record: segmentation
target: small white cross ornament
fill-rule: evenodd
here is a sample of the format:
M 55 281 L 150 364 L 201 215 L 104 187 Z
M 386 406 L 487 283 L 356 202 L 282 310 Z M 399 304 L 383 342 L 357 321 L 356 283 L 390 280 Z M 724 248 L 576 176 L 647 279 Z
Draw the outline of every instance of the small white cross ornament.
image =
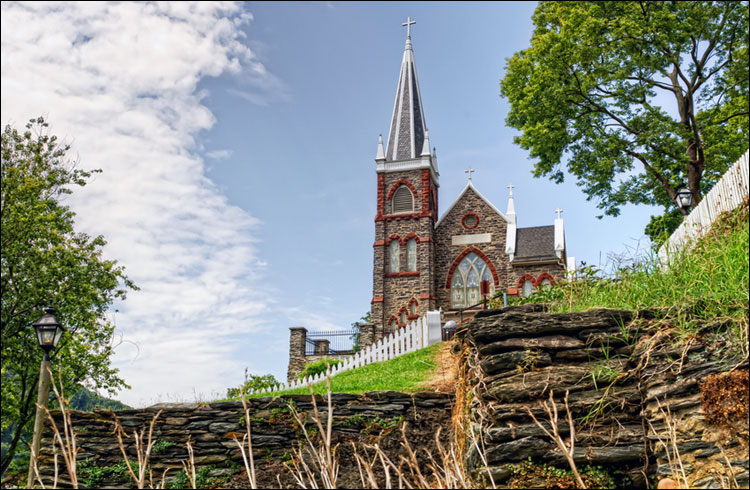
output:
M 557 213 L 557 219 L 561 219 L 561 214 L 563 211 L 562 209 L 558 208 L 554 211 Z
M 468 174 L 468 179 L 470 183 L 472 180 L 472 175 L 471 175 L 475 170 L 472 168 L 470 167 L 464 172 Z

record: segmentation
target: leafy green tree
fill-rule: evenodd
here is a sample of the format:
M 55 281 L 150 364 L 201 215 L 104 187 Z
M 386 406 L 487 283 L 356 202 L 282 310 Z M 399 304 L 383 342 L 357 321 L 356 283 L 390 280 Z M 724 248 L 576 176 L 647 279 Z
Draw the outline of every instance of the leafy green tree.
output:
M 671 210 L 678 185 L 687 183 L 695 207 L 726 169 L 748 149 L 748 2 L 540 2 L 533 16 L 535 28 L 529 47 L 508 58 L 500 92 L 512 105 L 506 122 L 523 133 L 514 140 L 536 160 L 533 175 L 563 182 L 563 166 L 575 177 L 589 199 L 596 198 L 605 215 L 617 216 L 624 203 L 659 205 Z M 664 226 L 673 227 L 678 220 L 654 217 L 648 233 L 664 231 Z
M 0 207 L 1 222 L 0 289 L 2 340 L 2 433 L 8 436 L 8 443 L 3 445 L 2 474 L 6 471 L 19 445 L 23 448 L 33 422 L 40 363 L 43 353 L 39 347 L 31 324 L 42 316 L 44 307 L 51 302 L 57 309 L 58 320 L 68 329 L 57 349 L 51 353 L 53 370 L 61 369 L 66 392 L 73 393 L 82 385 L 111 392 L 127 386 L 111 365 L 113 325 L 105 319 L 105 313 L 115 298 L 125 298 L 126 288 L 135 288 L 115 261 L 102 258 L 102 248 L 106 242 L 102 236 L 92 237 L 74 231 L 74 213 L 61 202 L 74 186 L 83 186 L 93 172 L 78 169 L 66 156 L 69 146 L 61 144 L 56 137 L 48 134 L 47 123 L 40 117 L 29 122 L 22 133 L 7 125 L 2 134 L 2 171 Z

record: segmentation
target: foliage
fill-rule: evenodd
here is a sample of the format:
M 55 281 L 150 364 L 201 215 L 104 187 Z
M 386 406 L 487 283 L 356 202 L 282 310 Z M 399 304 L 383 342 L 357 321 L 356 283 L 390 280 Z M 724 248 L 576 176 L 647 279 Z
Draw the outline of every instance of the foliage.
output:
M 734 325 L 734 345 L 747 350 L 748 309 L 750 304 L 748 286 L 750 280 L 748 214 L 747 200 L 742 206 L 716 220 L 707 234 L 696 242 L 690 250 L 678 253 L 670 258 L 670 268 L 662 268 L 654 253 L 637 259 L 631 266 L 619 269 L 613 276 L 607 277 L 594 267 L 586 266 L 578 269 L 574 280 L 559 281 L 547 292 L 541 291 L 530 298 L 529 301 L 548 302 L 550 311 L 581 311 L 601 307 L 637 310 L 668 307 L 673 309 L 677 318 L 686 318 L 682 329 L 693 330 L 705 324 L 731 320 Z
M 369 311 L 357 321 L 352 323 L 351 325 L 353 329 L 357 330 L 357 333 L 353 334 L 350 338 L 352 341 L 352 351 L 356 353 L 360 350 L 360 345 L 359 341 L 360 337 L 359 328 L 362 324 L 368 324 L 372 322 L 371 316 L 371 312 Z
M 11 438 L 3 448 L 2 471 L 4 475 L 19 444 L 23 447 L 33 416 L 40 362 L 43 354 L 29 325 L 39 319 L 50 302 L 57 308 L 57 319 L 68 329 L 56 351 L 50 353 L 54 364 L 62 367 L 65 390 L 71 392 L 83 384 L 111 392 L 127 386 L 111 365 L 113 325 L 103 316 L 115 298 L 125 299 L 126 288 L 135 288 L 115 261 L 102 258 L 102 249 L 106 242 L 102 236 L 92 237 L 74 231 L 74 213 L 61 202 L 74 186 L 83 186 L 94 171 L 79 170 L 66 156 L 69 147 L 47 133 L 47 123 L 41 118 L 30 121 L 23 134 L 7 125 L 2 134 L 2 173 L 0 198 L 1 231 L 0 290 L 2 341 L 2 431 Z
M 98 395 L 97 393 L 87 389 L 84 387 L 80 387 L 73 395 L 70 400 L 70 406 L 71 410 L 88 411 L 92 411 L 97 408 L 117 411 L 130 409 L 133 408 L 119 401 Z
M 129 476 L 126 463 L 122 461 L 116 464 L 109 466 L 97 466 L 94 461 L 87 459 L 77 463 L 77 473 L 84 488 L 99 488 L 104 483 L 108 481 L 115 481 L 124 483 L 129 481 Z
M 748 2 L 551 2 L 540 2 L 533 16 L 535 29 L 527 49 L 517 52 L 506 62 L 506 75 L 501 82 L 501 92 L 512 106 L 505 122 L 523 133 L 513 140 L 536 158 L 533 174 L 537 177 L 547 176 L 557 183 L 564 181 L 563 163 L 590 199 L 596 198 L 605 215 L 618 216 L 622 205 L 629 203 L 665 206 L 667 216 L 653 218 L 648 233 L 672 232 L 675 192 L 681 182 L 686 182 L 693 195 L 693 207 L 748 147 Z
M 220 488 L 222 484 L 226 482 L 226 478 L 218 477 L 211 477 L 210 474 L 215 468 L 212 464 L 211 466 L 202 467 L 196 471 L 196 477 L 195 488 L 199 488 L 203 489 L 208 488 Z M 167 483 L 166 488 L 171 489 L 181 489 L 190 488 L 190 483 L 187 475 L 183 469 L 171 480 L 172 481 Z
M 558 468 L 554 466 L 542 464 L 534 464 L 530 459 L 516 464 L 507 464 L 503 466 L 512 473 L 508 488 L 577 488 L 571 470 Z M 593 466 L 587 465 L 582 469 L 581 476 L 587 488 L 618 488 L 616 480 L 604 469 L 600 466 Z
M 324 358 L 317 361 L 312 362 L 307 364 L 301 372 L 299 373 L 298 378 L 301 379 L 319 374 L 320 373 L 325 373 L 329 367 L 334 367 L 343 363 L 341 360 L 332 358 Z
M 264 375 L 249 375 L 244 384 L 244 392 L 248 393 L 252 391 L 257 391 L 275 386 L 280 384 L 273 375 L 269 374 Z M 227 398 L 238 398 L 242 392 L 242 386 L 227 389 Z
M 402 355 L 388 361 L 372 363 L 359 368 L 343 372 L 331 378 L 331 391 L 337 393 L 362 393 L 371 391 L 388 390 L 407 392 L 416 392 L 424 389 L 423 384 L 438 366 L 435 359 L 443 343 L 439 343 L 411 353 Z M 300 388 L 274 393 L 274 396 L 285 394 L 309 394 L 309 387 L 305 386 Z M 316 394 L 326 394 L 326 384 L 324 380 L 312 386 Z

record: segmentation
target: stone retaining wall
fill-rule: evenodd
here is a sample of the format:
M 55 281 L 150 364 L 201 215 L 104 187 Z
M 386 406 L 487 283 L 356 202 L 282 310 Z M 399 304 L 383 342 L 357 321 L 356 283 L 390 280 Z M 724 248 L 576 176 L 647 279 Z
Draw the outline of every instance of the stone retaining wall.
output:
M 581 313 L 546 314 L 538 304 L 480 312 L 456 337 L 474 354 L 474 366 L 482 381 L 474 391 L 477 396 L 472 407 L 475 431 L 480 430 L 479 420 L 484 420 L 483 435 L 487 448 L 486 458 L 497 483 L 507 480 L 511 474 L 507 464 L 531 459 L 536 463 L 568 468 L 563 455 L 525 411 L 529 407 L 540 422 L 548 420 L 541 403 L 548 400 L 550 389 L 561 411 L 559 427 L 563 438 L 570 436 L 563 403 L 565 392 L 569 391 L 569 405 L 576 422 L 576 441 L 574 458 L 578 465 L 601 465 L 618 474 L 621 482 L 629 482 L 638 487 L 646 486 L 645 476 L 660 478 L 674 473 L 662 442 L 670 441 L 664 417 L 669 412 L 677 427 L 676 442 L 689 484 L 701 487 L 722 488 L 713 478 L 722 450 L 735 455 L 731 462 L 739 481 L 747 485 L 747 423 L 744 438 L 724 440 L 720 449 L 712 429 L 706 425 L 701 406 L 700 382 L 710 374 L 726 371 L 738 362 L 706 347 L 698 336 L 687 347 L 671 348 L 674 342 L 659 342 L 667 339 L 668 321 L 649 327 L 656 313 L 612 310 L 597 310 Z M 480 459 L 474 450 L 467 457 L 468 466 L 479 469 Z M 739 367 L 747 370 L 746 360 Z M 736 452 L 744 444 L 745 452 Z
M 113 432 L 115 415 L 129 434 L 147 427 L 156 413 L 162 410 L 154 429 L 155 448 L 150 459 L 155 475 L 160 477 L 164 469 L 170 468 L 168 475 L 175 476 L 182 468 L 182 464 L 188 457 L 185 442 L 190 438 L 194 448 L 196 467 L 201 468 L 211 467 L 212 476 L 230 475 L 242 464 L 242 455 L 232 435 L 241 437 L 245 432 L 242 402 L 215 402 L 203 404 L 159 404 L 144 409 L 117 411 L 72 412 L 72 421 L 80 449 L 78 477 L 82 487 L 117 488 L 133 486 L 127 474 L 122 472 L 123 457 Z M 384 391 L 361 394 L 333 394 L 334 438 L 349 434 L 357 435 L 383 425 L 396 429 L 402 419 L 418 425 L 420 420 L 433 416 L 449 424 L 452 399 L 451 395 L 429 392 L 411 394 Z M 305 413 L 307 428 L 314 427 L 312 402 L 310 395 L 287 395 L 275 399 L 268 397 L 250 399 L 248 403 L 251 419 L 253 452 L 257 464 L 287 460 L 302 436 L 287 406 L 291 402 L 300 413 Z M 40 468 L 46 485 L 51 486 L 54 470 L 52 462 L 51 433 L 48 426 L 42 444 Z M 325 398 L 317 395 L 316 402 L 324 421 L 327 414 L 327 407 Z M 61 486 L 69 485 L 64 465 L 60 457 Z M 136 453 L 131 439 L 126 441 L 129 457 L 135 461 Z M 61 430 L 60 412 L 53 412 Z M 356 472 L 356 463 L 350 469 Z

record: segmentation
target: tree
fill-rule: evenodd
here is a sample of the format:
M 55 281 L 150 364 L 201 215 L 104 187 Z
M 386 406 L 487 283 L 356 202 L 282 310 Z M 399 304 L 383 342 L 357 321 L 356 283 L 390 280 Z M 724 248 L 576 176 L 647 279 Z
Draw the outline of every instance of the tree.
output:
M 546 176 L 559 183 L 563 181 L 562 161 L 590 199 L 596 198 L 605 215 L 617 216 L 624 203 L 663 205 L 668 211 L 676 208 L 672 201 L 680 184 L 687 183 L 695 207 L 727 168 L 746 151 L 748 138 L 748 2 L 690 2 L 540 2 L 533 16 L 535 28 L 529 48 L 516 53 L 506 63 L 507 72 L 501 82 L 501 94 L 509 99 L 511 107 L 506 122 L 523 133 L 513 141 L 529 151 L 536 161 L 533 172 L 536 177 Z M 672 216 L 651 218 L 650 235 L 672 227 L 680 221 L 672 210 Z
M 126 289 L 135 287 L 115 261 L 102 258 L 102 248 L 106 243 L 102 236 L 93 237 L 73 231 L 74 213 L 60 201 L 76 186 L 83 186 L 94 171 L 79 170 L 66 156 L 69 146 L 60 144 L 56 137 L 48 134 L 48 125 L 42 117 L 29 121 L 23 134 L 7 125 L 2 134 L 1 151 L 2 177 L 0 195 L 1 236 L 0 269 L 0 323 L 2 334 L 2 433 L 11 436 L 3 448 L 2 473 L 6 471 L 19 445 L 25 447 L 24 440 L 33 421 L 40 362 L 43 355 L 30 324 L 42 317 L 44 307 L 51 302 L 57 309 L 58 320 L 68 329 L 57 349 L 51 353 L 54 369 L 61 369 L 66 390 L 71 393 L 82 385 L 111 392 L 127 386 L 111 365 L 113 325 L 103 315 L 115 298 L 125 298 Z

